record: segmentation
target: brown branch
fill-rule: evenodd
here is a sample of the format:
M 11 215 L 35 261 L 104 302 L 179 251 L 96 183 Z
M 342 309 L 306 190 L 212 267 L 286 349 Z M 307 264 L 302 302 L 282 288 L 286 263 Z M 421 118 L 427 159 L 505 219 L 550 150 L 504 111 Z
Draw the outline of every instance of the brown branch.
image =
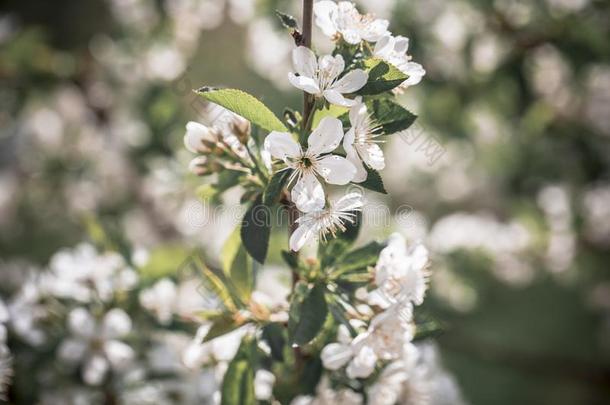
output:
M 312 34 L 312 24 L 313 4 L 313 0 L 303 0 L 303 10 L 302 33 L 302 45 L 308 48 L 311 48 Z M 307 130 L 306 126 L 309 121 L 309 115 L 311 114 L 313 106 L 313 97 L 306 92 L 304 92 L 303 101 L 303 116 L 302 120 L 303 124 L 303 130 Z

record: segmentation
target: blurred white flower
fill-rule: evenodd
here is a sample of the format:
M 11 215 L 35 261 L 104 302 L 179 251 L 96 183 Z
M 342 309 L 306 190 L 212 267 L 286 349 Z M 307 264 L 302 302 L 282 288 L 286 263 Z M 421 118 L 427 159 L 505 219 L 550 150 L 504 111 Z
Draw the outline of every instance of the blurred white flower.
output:
M 261 401 L 265 401 L 269 400 L 272 396 L 273 385 L 276 379 L 273 373 L 263 369 L 260 369 L 256 372 L 254 382 L 255 396 L 257 400 Z
M 98 254 L 92 245 L 84 243 L 72 249 L 67 249 L 57 252 L 51 259 L 50 266 L 49 289 L 53 295 L 61 298 L 72 299 L 82 302 L 89 302 L 95 299 L 109 301 L 117 291 L 125 291 L 131 289 L 137 282 L 138 277 L 134 270 L 128 267 L 123 258 L 118 253 L 110 252 Z
M 368 73 L 361 69 L 355 69 L 348 72 L 339 79 L 345 68 L 345 63 L 343 57 L 339 54 L 334 56 L 330 55 L 325 55 L 317 59 L 313 51 L 308 48 L 303 46 L 299 46 L 292 52 L 293 66 L 297 73 L 289 73 L 288 79 L 292 85 L 302 90 L 319 98 L 324 97 L 329 103 L 347 107 L 354 105 L 356 101 L 345 98 L 344 94 L 352 93 L 360 89 L 366 84 L 368 77 Z
M 87 309 L 80 307 L 72 310 L 68 317 L 68 329 L 72 335 L 63 341 L 58 350 L 58 357 L 67 363 L 82 364 L 82 378 L 88 385 L 101 385 L 109 370 L 122 370 L 130 363 L 135 356 L 134 350 L 127 344 L 119 340 L 131 332 L 132 324 L 130 317 L 126 312 L 118 308 L 114 308 L 105 313 L 101 320 L 97 320 Z
M 358 11 L 353 3 L 348 1 L 340 1 L 338 4 L 333 1 L 318 1 L 314 5 L 315 22 L 324 34 L 334 39 L 339 36 L 345 40 L 349 44 L 358 44 L 363 40 L 370 42 L 376 42 L 386 33 L 389 25 L 389 21 L 382 19 L 378 19 L 371 15 L 361 15 Z
M 264 147 L 275 158 L 283 160 L 289 168 L 294 170 L 289 181 L 297 180 L 291 191 L 292 200 L 301 212 L 310 212 L 322 209 L 325 203 L 325 192 L 317 177 L 321 177 L 329 184 L 344 185 L 352 181 L 356 168 L 345 158 L 337 155 L 329 154 L 338 147 L 343 137 L 342 123 L 339 119 L 332 117 L 324 117 L 317 127 L 308 137 L 308 148 L 304 151 L 300 144 L 294 140 L 290 133 L 273 131 L 265 138 Z
M 163 278 L 155 283 L 152 287 L 141 291 L 139 295 L 139 299 L 140 305 L 155 315 L 160 323 L 166 325 L 171 322 L 174 311 L 174 306 L 177 295 L 177 288 L 173 281 L 167 278 Z

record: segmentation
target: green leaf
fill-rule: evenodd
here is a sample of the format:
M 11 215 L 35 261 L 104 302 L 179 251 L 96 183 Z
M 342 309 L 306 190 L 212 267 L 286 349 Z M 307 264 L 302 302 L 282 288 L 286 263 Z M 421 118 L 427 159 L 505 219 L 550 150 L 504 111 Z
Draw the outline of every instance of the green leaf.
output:
M 367 106 L 368 112 L 372 114 L 376 123 L 381 126 L 382 133 L 387 134 L 395 133 L 409 128 L 418 117 L 390 99 L 375 99 L 367 102 Z
M 254 279 L 252 261 L 241 242 L 239 227 L 237 227 L 227 240 L 222 248 L 221 257 L 223 271 L 229 277 L 243 301 L 248 301 L 254 287 Z
M 271 350 L 271 354 L 274 359 L 279 362 L 284 362 L 284 353 L 283 353 L 286 342 L 285 331 L 286 331 L 285 327 L 281 324 L 277 323 L 270 323 L 263 328 L 261 338 L 266 341 L 269 346 Z
M 295 287 L 294 293 L 291 302 L 289 314 L 290 315 L 288 329 L 291 343 L 299 345 L 304 345 L 314 339 L 320 331 L 325 322 L 328 312 L 328 308 L 324 297 L 325 287 L 323 284 L 317 284 L 312 287 L 308 286 L 305 282 L 299 282 Z
M 146 264 L 139 269 L 139 272 L 142 279 L 147 280 L 155 280 L 167 276 L 174 275 L 182 269 L 183 265 L 191 253 L 192 253 L 183 246 L 170 244 L 172 245 L 164 245 L 157 248 L 152 251 Z
M 244 247 L 251 256 L 260 263 L 263 264 L 267 254 L 271 229 L 271 212 L 268 206 L 262 204 L 262 194 L 254 202 L 246 212 L 241 224 L 241 239 Z
M 338 259 L 334 269 L 330 275 L 333 278 L 338 277 L 344 274 L 349 274 L 363 270 L 365 270 L 370 266 L 374 266 L 377 262 L 380 253 L 384 246 L 384 245 L 374 241 L 366 245 L 352 251 Z
M 234 359 L 230 362 L 227 370 L 224 376 L 221 389 L 221 405 L 255 405 L 257 402 L 255 397 L 254 384 L 254 357 L 255 347 L 254 342 L 248 339 L 244 339 Z
M 281 255 L 285 263 L 292 269 L 296 269 L 299 267 L 298 256 L 295 252 L 290 251 L 286 250 L 281 250 Z
M 284 186 L 289 177 L 293 170 L 283 170 L 273 174 L 263 194 L 262 203 L 267 206 L 270 207 L 278 201 L 279 197 Z
M 228 311 L 234 312 L 239 308 L 244 308 L 244 303 L 237 288 L 223 270 L 207 266 L 202 257 L 195 255 L 181 266 L 201 272 L 203 277 L 201 278 L 202 286 L 216 295 Z
M 212 322 L 212 325 L 206 335 L 203 339 L 201 343 L 207 342 L 213 339 L 226 334 L 238 328 L 242 324 L 237 324 L 234 319 L 231 313 L 224 312 L 217 315 L 208 316 L 208 320 Z
M 357 184 L 370 190 L 378 192 L 383 194 L 387 194 L 387 190 L 386 192 L 383 181 L 380 175 L 376 170 L 372 169 L 365 165 L 364 166 L 367 172 L 367 177 L 365 181 Z
M 288 29 L 292 31 L 298 31 L 298 28 L 299 29 L 297 20 L 292 16 L 287 14 L 285 14 L 277 10 L 275 12 L 283 26 Z
M 314 115 L 312 119 L 312 128 L 315 129 L 323 118 L 328 117 L 328 116 L 337 118 L 341 117 L 345 115 L 347 116 L 349 109 L 345 107 L 338 106 L 333 104 L 331 104 L 326 108 L 315 110 Z
M 243 117 L 259 127 L 268 131 L 280 131 L 284 132 L 288 131 L 284 125 L 271 110 L 255 97 L 245 92 L 235 89 L 220 89 L 208 87 L 202 87 L 195 92 L 207 100 L 215 103 Z
M 354 328 L 350 323 L 343 309 L 336 301 L 335 297 L 331 295 L 331 296 L 327 297 L 328 307 L 334 319 L 339 323 L 344 325 L 349 331 L 352 336 L 356 336 L 357 332 Z
M 368 80 L 364 87 L 357 91 L 356 94 L 363 95 L 374 95 L 389 91 L 396 87 L 406 80 L 409 77 L 393 65 L 380 59 L 371 58 L 364 61 L 364 67 L 369 75 Z

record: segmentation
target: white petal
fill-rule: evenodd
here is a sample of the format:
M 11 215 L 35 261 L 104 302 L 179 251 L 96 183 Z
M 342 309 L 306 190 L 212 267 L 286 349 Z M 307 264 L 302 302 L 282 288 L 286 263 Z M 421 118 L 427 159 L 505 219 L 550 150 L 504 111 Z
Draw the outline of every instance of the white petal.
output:
M 68 327 L 71 332 L 76 335 L 87 338 L 95 336 L 95 321 L 92 315 L 86 309 L 82 308 L 76 308 L 70 312 L 68 316 Z
M 201 153 L 205 151 L 202 141 L 206 140 L 207 141 L 213 141 L 213 137 L 210 132 L 210 128 L 202 124 L 195 122 L 191 121 L 186 124 L 187 131 L 184 137 L 184 144 L 187 149 L 188 150 L 194 153 Z
M 104 351 L 107 357 L 113 368 L 118 369 L 124 368 L 135 356 L 134 350 L 128 345 L 122 342 L 115 340 L 109 340 L 104 345 Z
M 310 94 L 319 95 L 320 93 L 320 89 L 318 85 L 317 81 L 312 78 L 304 76 L 295 75 L 294 73 L 290 72 L 288 76 L 289 82 L 294 86 Z
M 343 129 L 341 121 L 339 119 L 332 117 L 323 117 L 321 120 L 315 130 L 311 134 L 308 139 L 308 152 L 315 155 L 332 152 L 334 150 L 339 146 L 343 137 Z
M 255 375 L 254 382 L 255 396 L 257 400 L 264 401 L 271 399 L 273 389 L 273 385 L 276 379 L 274 374 L 264 369 L 259 369 Z
M 311 221 L 305 221 L 304 223 L 300 224 L 290 237 L 289 244 L 291 251 L 298 251 L 315 236 L 316 232 L 315 224 Z
M 88 346 L 88 342 L 84 340 L 78 339 L 69 338 L 63 340 L 58 350 L 58 357 L 62 360 L 68 363 L 77 363 L 81 361 L 85 354 L 87 350 Z
M 301 147 L 293 138 L 291 134 L 286 132 L 281 132 L 273 131 L 265 138 L 264 145 L 264 149 L 268 151 L 274 157 L 285 161 L 288 157 L 295 158 L 301 155 Z
M 317 26 L 322 30 L 325 35 L 329 36 L 333 36 L 337 32 L 337 28 L 334 22 L 335 17 L 337 13 L 337 4 L 333 1 L 325 1 L 319 1 L 314 3 L 313 10 L 316 18 L 315 21 Z
M 301 76 L 313 78 L 317 69 L 317 62 L 316 57 L 313 51 L 308 48 L 303 46 L 299 46 L 293 50 L 292 55 L 293 64 L 296 71 Z
M 95 355 L 88 360 L 84 366 L 82 371 L 82 375 L 83 379 L 87 384 L 92 385 L 100 385 L 102 382 L 109 368 L 108 362 L 103 356 L 99 355 Z
M 384 155 L 382 149 L 376 144 L 369 144 L 367 145 L 359 145 L 356 147 L 360 155 L 366 164 L 370 167 L 376 170 L 380 170 L 384 169 L 385 165 Z
M 332 89 L 328 89 L 323 92 L 324 98 L 330 103 L 336 105 L 346 107 L 350 107 L 356 104 L 355 100 L 350 100 L 344 97 L 339 91 Z
M 325 204 L 325 194 L 322 186 L 316 177 L 311 173 L 307 173 L 299 179 L 291 191 L 291 198 L 299 210 L 306 213 L 319 210 L 323 208 Z
M 386 35 L 379 39 L 375 46 L 373 53 L 375 56 L 382 57 L 387 57 L 393 51 L 394 45 L 393 37 L 390 35 Z
M 356 171 L 352 180 L 355 183 L 359 183 L 365 181 L 368 175 L 368 174 L 356 150 L 353 145 L 354 139 L 355 137 L 353 128 L 351 128 L 345 135 L 343 143 L 343 146 L 346 152 L 346 157 L 349 162 L 355 167 Z
M 331 83 L 344 71 L 345 65 L 343 57 L 339 54 L 334 56 L 330 55 L 326 55 L 321 57 L 319 63 L 319 69 L 320 71 L 319 76 L 324 77 L 326 83 Z
M 403 54 L 407 52 L 409 47 L 409 39 L 403 36 L 397 36 L 395 37 L 394 46 L 394 52 L 401 54 Z
M 376 42 L 389 32 L 387 30 L 390 21 L 382 19 L 377 19 L 372 22 L 368 23 L 362 31 L 360 36 L 365 40 L 371 42 Z
M 347 345 L 342 344 L 338 343 L 330 343 L 323 348 L 320 355 L 323 365 L 326 369 L 333 370 L 337 370 L 342 367 L 350 361 L 353 355 L 351 348 Z
M 343 75 L 344 76 L 331 86 L 331 88 L 338 91 L 343 94 L 348 93 L 352 93 L 362 88 L 366 83 L 368 79 L 368 73 L 361 69 L 355 69 Z
M 343 29 L 341 32 L 343 38 L 346 42 L 350 44 L 355 45 L 360 43 L 362 39 L 360 31 L 355 29 Z
M 329 155 L 324 157 L 317 161 L 318 172 L 329 184 L 344 185 L 352 181 L 356 173 L 356 169 L 353 164 L 343 157 L 335 155 Z
M 349 117 L 352 128 L 359 127 L 363 124 L 368 116 L 367 108 L 365 103 L 359 102 L 350 108 L 349 113 Z M 359 97 L 354 101 L 358 101 L 360 99 Z
M 411 86 L 419 83 L 422 79 L 426 72 L 423 67 L 423 66 L 415 62 L 409 62 L 401 67 L 400 70 L 409 76 L 401 85 Z
M 347 368 L 346 371 L 349 378 L 366 378 L 371 375 L 375 368 L 375 365 L 377 361 L 377 357 L 374 350 L 367 346 L 363 346 L 351 362 Z
M 103 320 L 103 332 L 104 337 L 109 338 L 121 337 L 127 335 L 131 331 L 132 323 L 130 318 L 128 314 L 123 310 L 119 308 L 114 308 L 107 312 Z
M 349 193 L 344 196 L 334 203 L 333 208 L 336 211 L 344 211 L 344 212 L 356 210 L 362 208 L 363 204 L 362 193 Z

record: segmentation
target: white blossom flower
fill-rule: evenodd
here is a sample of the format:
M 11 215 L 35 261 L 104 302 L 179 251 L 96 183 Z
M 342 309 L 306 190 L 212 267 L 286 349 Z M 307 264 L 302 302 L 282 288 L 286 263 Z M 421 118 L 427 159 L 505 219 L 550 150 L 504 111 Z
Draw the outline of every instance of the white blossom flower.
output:
M 274 374 L 264 369 L 258 369 L 255 375 L 254 382 L 255 396 L 257 400 L 262 401 L 268 401 L 272 395 L 273 385 L 276 379 Z
M 114 308 L 107 312 L 101 320 L 97 321 L 91 313 L 84 308 L 79 307 L 71 311 L 68 317 L 68 328 L 72 336 L 63 341 L 58 350 L 59 358 L 69 363 L 83 364 L 82 371 L 83 380 L 90 385 L 100 385 L 110 369 L 121 370 L 132 361 L 135 355 L 134 350 L 127 344 L 119 340 L 131 332 L 132 324 L 130 317 L 122 309 Z
M 353 3 L 348 1 L 340 1 L 338 4 L 333 1 L 318 1 L 314 5 L 315 22 L 324 34 L 334 39 L 340 35 L 348 44 L 358 44 L 363 40 L 371 42 L 376 42 L 383 36 L 388 33 L 389 21 L 382 19 L 378 19 L 369 14 L 365 15 L 360 14 Z
M 375 268 L 375 282 L 379 290 L 372 293 L 374 298 L 378 292 L 380 300 L 375 302 L 384 308 L 392 304 L 402 304 L 410 302 L 419 306 L 423 301 L 427 286 L 428 274 L 425 268 L 428 262 L 428 252 L 424 245 L 418 244 L 408 247 L 404 238 L 401 234 L 395 233 L 390 236 L 388 244 L 381 252 Z M 385 299 L 386 303 L 381 302 Z
M 411 313 L 408 307 L 393 306 L 373 317 L 367 330 L 354 338 L 351 342 L 347 342 L 343 339 L 336 343 L 331 343 L 324 347 L 321 353 L 321 359 L 324 367 L 330 370 L 338 370 L 347 364 L 346 372 L 350 378 L 366 378 L 372 374 L 379 360 L 395 360 L 402 355 L 404 346 L 413 340 L 414 329 L 411 319 Z
M 345 63 L 342 55 L 325 55 L 317 59 L 313 51 L 304 46 L 300 46 L 293 50 L 292 56 L 295 73 L 290 72 L 288 77 L 291 84 L 304 91 L 317 97 L 324 97 L 329 103 L 347 107 L 353 105 L 355 101 L 345 98 L 344 94 L 352 93 L 360 89 L 366 84 L 368 77 L 368 73 L 361 69 L 355 69 L 348 72 L 340 78 L 339 77 L 343 72 L 345 67 Z
M 125 261 L 118 253 L 112 252 L 98 254 L 92 245 L 84 243 L 74 248 L 60 251 L 53 256 L 50 263 L 49 289 L 52 294 L 59 298 L 74 299 L 81 302 L 89 302 L 95 298 L 105 301 L 110 300 L 115 292 L 129 290 L 137 283 L 137 273 L 126 265 Z
M 308 241 L 315 237 L 320 237 L 324 240 L 329 233 L 334 237 L 338 231 L 342 231 L 346 230 L 345 221 L 353 222 L 356 216 L 355 211 L 360 210 L 363 204 L 361 193 L 349 193 L 338 200 L 327 209 L 310 212 L 297 219 L 298 227 L 290 237 L 289 243 L 291 250 L 296 251 L 300 250 Z
M 153 286 L 140 292 L 139 297 L 140 305 L 149 311 L 154 313 L 160 323 L 166 325 L 170 323 L 174 312 L 175 301 L 177 297 L 177 288 L 173 281 L 167 278 L 163 278 L 155 283 Z
M 418 84 L 426 73 L 422 65 L 412 61 L 412 57 L 407 54 L 409 43 L 409 39 L 402 36 L 385 35 L 377 43 L 373 52 L 375 56 L 393 65 L 409 77 L 405 81 L 401 83 L 399 87 L 404 89 L 410 86 Z
M 364 403 L 362 395 L 348 388 L 334 389 L 330 386 L 330 383 L 327 377 L 323 377 L 316 388 L 316 396 L 309 396 L 301 395 L 296 397 L 291 401 L 290 405 L 334 405 L 341 404 L 360 405 Z
M 294 140 L 290 133 L 273 131 L 265 139 L 264 148 L 270 152 L 273 157 L 283 160 L 294 171 L 290 180 L 298 179 L 291 191 L 292 200 L 301 212 L 310 212 L 322 209 L 325 203 L 325 194 L 318 177 L 322 177 L 328 184 L 345 185 L 351 181 L 355 173 L 355 167 L 348 160 L 340 156 L 329 154 L 338 147 L 343 137 L 343 131 L 341 121 L 333 117 L 324 117 L 308 139 L 308 148 L 304 151 L 300 144 Z
M 378 144 L 380 141 L 376 139 L 380 136 L 379 129 L 375 124 L 368 112 L 365 104 L 360 102 L 349 109 L 349 116 L 351 127 L 345 135 L 343 142 L 343 146 L 347 154 L 347 158 L 356 168 L 356 175 L 352 181 L 357 183 L 365 181 L 367 177 L 367 172 L 363 163 L 375 170 L 382 170 L 385 166 L 385 161 L 383 152 Z

